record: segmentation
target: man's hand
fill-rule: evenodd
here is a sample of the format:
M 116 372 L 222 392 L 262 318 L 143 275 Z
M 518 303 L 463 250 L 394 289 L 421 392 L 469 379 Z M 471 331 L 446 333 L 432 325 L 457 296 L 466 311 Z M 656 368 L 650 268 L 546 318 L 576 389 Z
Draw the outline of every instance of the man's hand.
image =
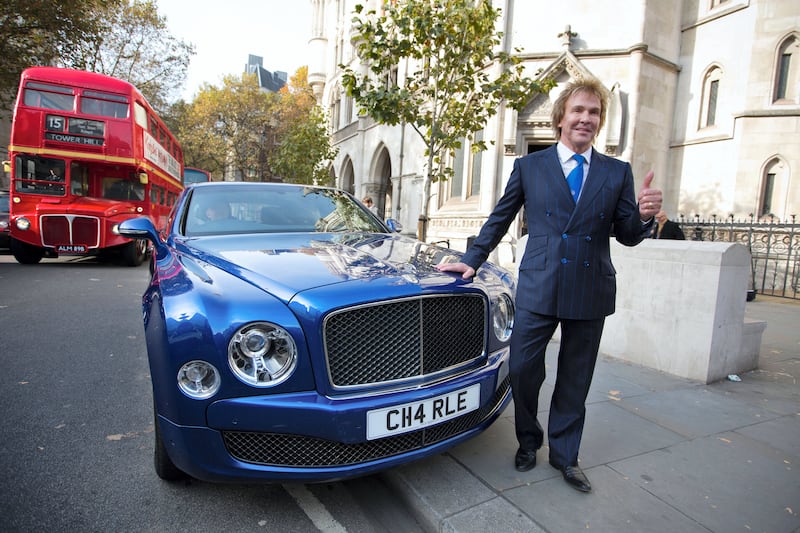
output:
M 659 189 L 651 188 L 651 184 L 655 173 L 651 170 L 646 176 L 641 190 L 639 191 L 638 198 L 639 209 L 640 215 L 640 219 L 644 222 L 648 221 L 660 211 L 662 206 L 662 191 Z
M 475 269 L 464 263 L 458 262 L 456 263 L 443 263 L 436 265 L 437 269 L 442 272 L 454 272 L 462 274 L 461 278 L 465 280 L 469 280 L 476 274 Z

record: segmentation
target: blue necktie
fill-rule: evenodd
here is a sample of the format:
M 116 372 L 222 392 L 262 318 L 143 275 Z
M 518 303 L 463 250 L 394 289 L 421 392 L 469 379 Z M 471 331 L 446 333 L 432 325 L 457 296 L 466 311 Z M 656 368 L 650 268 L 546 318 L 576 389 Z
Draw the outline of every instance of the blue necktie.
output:
M 574 200 L 577 203 L 580 192 L 582 186 L 584 157 L 578 154 L 574 154 L 573 157 L 577 162 L 576 167 L 571 171 L 567 177 L 567 181 Z

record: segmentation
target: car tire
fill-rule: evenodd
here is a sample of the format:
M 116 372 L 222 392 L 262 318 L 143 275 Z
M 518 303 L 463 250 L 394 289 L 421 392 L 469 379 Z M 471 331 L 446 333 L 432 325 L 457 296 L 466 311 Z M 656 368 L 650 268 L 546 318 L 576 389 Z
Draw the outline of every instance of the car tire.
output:
M 21 264 L 36 264 L 40 262 L 44 255 L 44 249 L 29 244 L 12 238 L 10 244 L 11 251 L 17 262 Z
M 172 461 L 169 456 L 161 435 L 159 420 L 157 414 L 154 414 L 154 421 L 155 444 L 154 455 L 154 465 L 157 476 L 166 481 L 178 481 L 187 479 L 189 476 L 175 465 Z
M 124 246 L 122 253 L 124 263 L 128 266 L 136 267 L 142 264 L 147 254 L 147 241 L 143 239 L 135 239 Z

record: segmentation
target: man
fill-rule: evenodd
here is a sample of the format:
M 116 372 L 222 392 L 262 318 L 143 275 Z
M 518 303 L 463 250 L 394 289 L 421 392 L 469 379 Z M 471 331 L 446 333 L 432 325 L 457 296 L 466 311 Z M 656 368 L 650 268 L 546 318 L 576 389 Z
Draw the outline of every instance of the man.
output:
M 685 236 L 682 230 L 678 224 L 668 219 L 668 217 L 665 211 L 661 209 L 655 216 L 657 224 L 653 225 L 651 237 L 655 239 L 662 239 L 685 240 Z
M 461 273 L 463 279 L 470 279 L 504 235 L 520 208 L 525 207 L 529 230 L 527 245 L 519 267 L 515 323 L 511 340 L 510 373 L 515 410 L 515 424 L 519 448 L 515 456 L 515 469 L 526 472 L 536 466 L 536 451 L 543 443 L 543 430 L 537 419 L 539 390 L 545 378 L 545 350 L 557 326 L 561 325 L 561 338 L 556 381 L 551 404 L 548 431 L 550 465 L 559 470 L 570 485 L 583 492 L 591 491 L 590 482 L 578 465 L 578 453 L 584 424 L 585 404 L 595 365 L 605 317 L 615 312 L 615 272 L 610 256 L 610 234 L 625 246 L 637 245 L 650 233 L 653 217 L 662 207 L 661 190 L 649 188 L 654 174 L 649 172 L 636 202 L 631 165 L 593 150 L 591 145 L 606 117 L 607 93 L 598 81 L 586 79 L 568 84 L 554 104 L 551 121 L 559 144 L 516 160 L 504 194 L 460 263 L 438 264 L 438 270 Z M 585 160 L 580 165 L 572 155 L 580 154 Z M 566 175 L 575 176 L 576 182 L 568 184 Z

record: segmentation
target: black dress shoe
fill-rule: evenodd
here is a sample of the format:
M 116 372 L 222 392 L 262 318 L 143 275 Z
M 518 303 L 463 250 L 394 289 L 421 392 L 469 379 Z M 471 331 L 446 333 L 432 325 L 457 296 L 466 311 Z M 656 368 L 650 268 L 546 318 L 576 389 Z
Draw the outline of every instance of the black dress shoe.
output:
M 515 460 L 515 468 L 517 471 L 524 472 L 533 469 L 536 465 L 536 450 L 527 450 L 520 448 L 516 451 Z
M 551 462 L 551 465 L 556 469 L 560 470 L 566 482 L 576 489 L 582 492 L 591 492 L 591 484 L 579 466 L 575 465 L 559 466 Z

